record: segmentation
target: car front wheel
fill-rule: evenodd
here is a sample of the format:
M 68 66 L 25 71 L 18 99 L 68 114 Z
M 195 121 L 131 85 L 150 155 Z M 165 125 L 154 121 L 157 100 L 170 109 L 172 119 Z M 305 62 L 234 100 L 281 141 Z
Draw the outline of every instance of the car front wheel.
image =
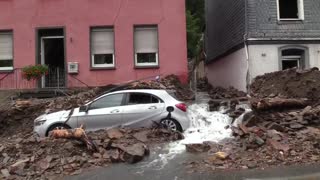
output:
M 182 128 L 180 124 L 180 123 L 173 119 L 163 119 L 160 123 L 166 128 L 171 130 L 174 131 L 178 131 L 182 132 Z
M 71 129 L 70 128 L 68 125 L 64 124 L 55 124 L 51 126 L 48 130 L 46 134 L 46 136 L 49 136 L 49 133 L 54 130 Z

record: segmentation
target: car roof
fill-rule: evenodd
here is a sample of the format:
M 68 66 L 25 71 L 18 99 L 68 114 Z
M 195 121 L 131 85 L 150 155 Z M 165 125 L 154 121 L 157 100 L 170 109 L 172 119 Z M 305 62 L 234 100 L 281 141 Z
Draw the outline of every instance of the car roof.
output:
M 104 94 L 106 95 L 122 93 L 148 93 L 156 95 L 160 95 L 167 92 L 165 91 L 167 90 L 157 89 L 132 89 L 128 90 L 124 90 L 116 91 Z

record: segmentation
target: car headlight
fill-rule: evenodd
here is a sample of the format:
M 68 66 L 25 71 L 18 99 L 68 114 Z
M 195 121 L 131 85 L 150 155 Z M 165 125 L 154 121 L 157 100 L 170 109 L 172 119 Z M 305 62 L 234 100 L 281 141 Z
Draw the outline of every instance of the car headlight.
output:
M 34 122 L 34 125 L 37 126 L 39 126 L 45 123 L 46 122 L 46 118 L 43 116 L 38 117 Z

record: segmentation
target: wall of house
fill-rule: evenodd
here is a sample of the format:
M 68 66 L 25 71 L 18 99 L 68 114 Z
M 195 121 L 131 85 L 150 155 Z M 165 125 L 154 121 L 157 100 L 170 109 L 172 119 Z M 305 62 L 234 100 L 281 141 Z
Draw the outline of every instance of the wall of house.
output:
M 304 21 L 278 21 L 277 10 L 277 0 L 247 0 L 247 7 L 248 27 L 249 31 L 248 36 L 250 38 L 273 38 L 284 39 L 293 38 L 297 39 L 302 38 L 319 38 L 320 30 L 320 0 L 303 0 L 304 4 Z
M 206 27 L 205 40 L 206 48 L 207 62 L 214 60 L 219 56 L 240 44 L 243 44 L 245 31 L 245 0 L 205 0 L 206 14 Z
M 248 47 L 249 53 L 249 62 L 250 76 L 251 82 L 256 76 L 271 72 L 280 70 L 279 56 L 279 48 L 287 46 L 294 46 L 291 44 L 274 44 L 270 45 L 251 45 Z M 320 44 L 300 44 L 297 46 L 302 46 L 308 48 L 309 64 L 306 65 L 306 67 L 316 67 L 320 68 Z M 262 55 L 265 54 L 265 56 Z
M 112 83 L 118 83 L 160 74 L 164 75 L 171 74 L 175 74 L 185 81 L 187 80 L 187 58 L 186 37 L 185 0 L 89 0 L 56 0 L 52 1 L 28 0 L 6 0 L 0 2 L 0 30 L 13 30 L 14 34 L 14 68 L 21 68 L 25 66 L 35 64 L 36 54 L 36 28 L 59 27 L 64 27 L 66 34 L 66 62 L 79 62 L 80 73 L 74 77 L 91 86 L 100 86 Z M 159 62 L 160 68 L 150 69 L 134 69 L 133 32 L 134 25 L 150 25 L 158 25 L 159 37 Z M 113 70 L 90 70 L 90 58 L 89 35 L 91 26 L 114 26 L 115 36 L 115 58 L 116 68 Z M 68 87 L 85 86 L 81 83 L 68 75 Z M 6 74 L 1 74 L 0 78 Z
M 219 86 L 227 88 L 228 87 L 232 86 L 236 88 L 241 90 L 246 91 L 246 84 L 247 68 L 248 70 L 247 63 L 247 57 L 245 48 L 243 48 L 231 54 L 213 62 L 206 66 L 207 76 L 209 83 L 213 85 L 214 86 Z

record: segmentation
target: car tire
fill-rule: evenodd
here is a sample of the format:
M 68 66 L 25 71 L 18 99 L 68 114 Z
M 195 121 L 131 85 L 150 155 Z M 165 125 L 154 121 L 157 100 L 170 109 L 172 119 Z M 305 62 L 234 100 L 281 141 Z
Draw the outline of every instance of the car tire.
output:
M 48 136 L 51 131 L 61 129 L 71 129 L 68 125 L 60 123 L 59 124 L 55 124 L 50 126 L 47 131 L 46 134 L 46 138 Z
M 164 119 L 160 121 L 160 124 L 164 126 L 164 127 L 169 129 L 173 131 L 177 131 L 181 132 L 183 131 L 181 126 L 179 122 L 176 120 L 171 118 L 169 119 Z

